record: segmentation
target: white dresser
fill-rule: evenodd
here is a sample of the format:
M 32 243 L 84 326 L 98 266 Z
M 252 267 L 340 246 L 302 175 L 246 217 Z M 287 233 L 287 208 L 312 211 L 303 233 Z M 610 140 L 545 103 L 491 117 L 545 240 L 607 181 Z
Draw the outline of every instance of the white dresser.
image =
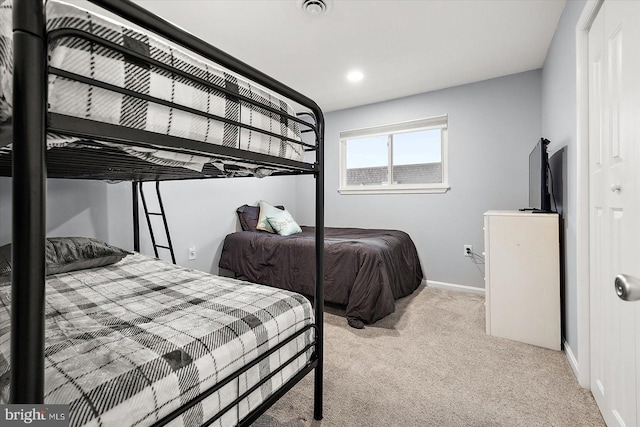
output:
M 559 215 L 554 214 L 513 211 L 489 211 L 484 214 L 485 255 L 486 267 L 485 281 L 486 297 L 486 330 L 487 334 L 519 341 L 556 350 L 561 350 L 560 261 Z

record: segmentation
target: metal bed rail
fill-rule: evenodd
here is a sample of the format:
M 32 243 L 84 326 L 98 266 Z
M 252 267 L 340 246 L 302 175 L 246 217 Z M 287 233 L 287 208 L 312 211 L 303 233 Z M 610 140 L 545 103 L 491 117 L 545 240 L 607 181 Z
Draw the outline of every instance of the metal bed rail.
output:
M 143 147 L 158 146 L 167 151 L 183 152 L 187 151 L 205 156 L 211 154 L 218 157 L 236 160 L 246 160 L 259 165 L 288 167 L 293 171 L 305 171 L 312 174 L 317 166 L 293 160 L 250 151 L 192 140 L 180 137 L 120 126 L 108 123 L 54 113 L 49 113 L 48 128 L 50 132 L 94 140 L 99 140 Z
M 44 252 L 46 232 L 45 215 L 46 150 L 47 116 L 47 34 L 45 26 L 45 13 L 42 0 L 20 0 L 13 3 L 13 49 L 14 53 L 13 84 L 13 134 L 12 173 L 13 177 L 12 204 L 12 262 L 13 268 L 11 318 L 11 403 L 42 403 L 44 399 L 44 345 L 45 271 Z M 214 47 L 128 0 L 88 0 L 119 16 L 264 87 L 285 97 L 308 109 L 315 122 L 315 142 L 316 158 L 312 172 L 316 180 L 316 283 L 314 306 L 316 336 L 313 366 L 300 373 L 285 388 L 289 388 L 305 374 L 314 369 L 314 419 L 322 419 L 323 361 L 323 320 L 324 298 L 323 277 L 324 227 L 324 118 L 320 107 L 312 100 L 254 68 Z M 276 399 L 270 398 L 259 407 L 260 412 L 266 410 Z
M 238 392 L 236 399 L 231 402 L 217 413 L 214 417 L 206 421 L 203 425 L 209 425 L 216 421 L 229 411 L 236 407 L 240 402 L 246 398 L 274 376 L 316 345 L 318 332 L 316 324 L 309 324 L 304 327 L 264 353 L 226 378 L 199 395 L 152 425 L 152 427 L 161 427 L 167 424 L 197 404 L 202 402 L 211 395 L 219 391 L 225 386 L 234 381 L 239 379 L 239 377 L 298 337 L 313 328 L 316 338 L 314 340 L 288 359 L 276 369 L 272 371 L 253 386 L 241 394 Z M 317 359 L 315 353 L 313 353 L 310 360 L 307 364 L 301 371 L 309 371 L 311 366 L 316 366 Z M 260 406 L 253 411 L 261 410 Z

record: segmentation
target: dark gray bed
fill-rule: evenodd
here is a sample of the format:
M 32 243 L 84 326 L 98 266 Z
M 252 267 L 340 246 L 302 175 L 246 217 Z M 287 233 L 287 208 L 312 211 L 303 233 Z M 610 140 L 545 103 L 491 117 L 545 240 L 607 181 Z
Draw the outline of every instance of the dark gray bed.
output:
M 360 229 L 356 228 L 325 228 L 325 301 L 345 306 L 347 320 L 351 326 L 361 328 L 364 323 L 370 324 L 394 312 L 396 299 L 409 295 L 421 284 L 423 273 L 415 245 L 407 233 L 395 230 Z M 284 236 L 258 231 L 241 231 L 226 236 L 223 247 L 219 266 L 251 281 L 297 292 L 310 296 L 314 289 L 314 262 L 315 228 L 302 226 L 303 232 L 292 236 Z

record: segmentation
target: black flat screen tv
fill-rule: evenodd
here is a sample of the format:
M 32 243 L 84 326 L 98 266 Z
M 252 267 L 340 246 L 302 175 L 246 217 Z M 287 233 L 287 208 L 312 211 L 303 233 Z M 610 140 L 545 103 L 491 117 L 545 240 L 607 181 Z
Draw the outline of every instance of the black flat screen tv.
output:
M 551 199 L 549 189 L 549 162 L 547 148 L 549 140 L 542 138 L 536 144 L 529 156 L 529 208 L 535 212 L 552 212 L 551 205 Z

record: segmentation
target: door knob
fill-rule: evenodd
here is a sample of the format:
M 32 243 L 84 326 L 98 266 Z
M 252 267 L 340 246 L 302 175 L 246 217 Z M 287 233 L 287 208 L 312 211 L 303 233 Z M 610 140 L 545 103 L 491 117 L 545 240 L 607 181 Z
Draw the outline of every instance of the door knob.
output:
M 611 191 L 614 192 L 620 192 L 621 190 L 621 185 L 619 184 L 612 184 L 610 187 Z
M 640 300 L 640 279 L 628 275 L 620 274 L 615 277 L 615 289 L 616 293 L 622 300 L 629 301 L 636 301 Z

